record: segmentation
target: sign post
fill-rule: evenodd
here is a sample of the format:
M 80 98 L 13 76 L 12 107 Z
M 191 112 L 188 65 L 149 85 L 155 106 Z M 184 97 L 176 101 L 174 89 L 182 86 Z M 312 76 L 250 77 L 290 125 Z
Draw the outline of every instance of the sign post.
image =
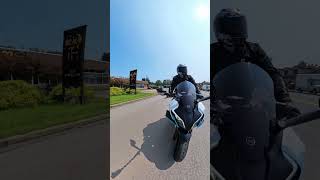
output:
M 136 81 L 137 73 L 137 69 L 135 70 L 130 71 L 130 79 L 129 77 L 130 83 L 130 89 L 135 89 L 135 95 L 136 93 Z
M 84 53 L 85 49 L 86 29 L 86 25 L 78 27 L 68 30 L 64 31 L 63 50 L 63 67 L 62 65 L 63 71 L 62 83 L 63 97 L 63 101 L 65 101 L 65 88 L 71 88 L 69 87 L 78 88 L 80 87 L 80 103 L 83 104 L 84 102 L 84 90 L 83 75 Z

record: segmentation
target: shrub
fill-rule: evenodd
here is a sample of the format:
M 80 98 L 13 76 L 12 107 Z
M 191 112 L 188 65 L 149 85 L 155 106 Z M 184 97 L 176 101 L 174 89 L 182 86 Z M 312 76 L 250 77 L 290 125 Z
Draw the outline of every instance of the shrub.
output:
M 112 87 L 111 86 L 110 91 L 111 89 L 110 96 L 116 96 L 128 94 L 134 94 L 135 90 L 134 89 L 126 88 Z M 139 93 L 142 91 L 138 89 L 136 90 L 138 94 Z
M 11 81 L 1 81 L 0 84 L 0 110 L 19 107 L 32 107 L 36 106 L 43 101 L 43 97 L 40 92 L 38 88 L 21 80 L 13 80 L 15 81 L 9 80 Z
M 111 92 L 110 90 L 110 96 L 117 96 L 122 95 L 126 93 L 124 90 L 124 89 L 117 87 L 112 87 L 110 88 Z
M 126 94 L 134 94 L 135 92 L 135 90 L 133 89 L 128 88 L 125 90 Z M 139 93 L 142 91 L 138 89 L 137 90 L 136 88 L 136 92 Z
M 65 91 L 65 101 L 71 103 L 79 103 L 80 101 L 79 96 L 80 98 L 80 88 L 66 88 Z M 49 102 L 55 102 L 62 101 L 62 84 L 55 86 L 49 94 Z M 93 98 L 94 96 L 94 91 L 86 86 L 84 86 L 84 99 L 87 101 Z

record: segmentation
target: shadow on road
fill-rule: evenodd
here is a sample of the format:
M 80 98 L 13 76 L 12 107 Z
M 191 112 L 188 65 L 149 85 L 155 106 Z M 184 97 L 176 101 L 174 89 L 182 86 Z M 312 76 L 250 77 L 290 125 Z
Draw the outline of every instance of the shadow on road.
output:
M 172 126 L 167 118 L 163 118 L 153 123 L 149 124 L 144 128 L 143 132 L 144 138 L 144 142 L 141 147 L 141 150 L 145 156 L 150 162 L 154 163 L 157 168 L 161 170 L 165 170 L 171 167 L 174 163 L 173 154 L 175 143 L 172 138 L 173 138 L 174 131 L 174 127 Z
M 112 171 L 111 178 L 114 178 L 118 176 L 124 169 L 125 168 L 139 155 L 140 155 L 141 150 L 135 146 L 135 142 L 136 143 L 134 140 L 130 140 L 130 145 L 136 148 L 137 149 L 138 149 L 137 153 L 121 168 L 113 172 Z
M 139 155 L 141 151 L 149 161 L 155 164 L 156 167 L 161 170 L 165 170 L 171 167 L 174 163 L 173 154 L 175 143 L 172 138 L 174 132 L 174 128 L 166 118 L 163 118 L 153 123 L 149 124 L 143 129 L 144 141 L 140 149 L 136 145 L 136 141 L 130 139 L 130 145 L 134 148 L 138 150 L 134 156 L 121 168 L 111 173 L 111 178 L 115 178 Z

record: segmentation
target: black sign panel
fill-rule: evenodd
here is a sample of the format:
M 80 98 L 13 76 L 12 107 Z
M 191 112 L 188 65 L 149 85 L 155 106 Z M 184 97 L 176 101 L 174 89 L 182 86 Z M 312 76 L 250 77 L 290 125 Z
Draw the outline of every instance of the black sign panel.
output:
M 84 51 L 85 47 L 86 31 L 86 27 L 88 26 L 84 25 L 86 26 L 81 26 L 76 28 L 65 31 L 64 30 L 63 52 L 63 86 L 64 88 L 75 87 L 75 88 L 80 87 L 83 85 L 83 73 Z
M 137 70 L 134 70 L 130 71 L 130 79 L 129 77 L 130 83 L 130 88 L 132 89 L 136 89 L 136 84 Z

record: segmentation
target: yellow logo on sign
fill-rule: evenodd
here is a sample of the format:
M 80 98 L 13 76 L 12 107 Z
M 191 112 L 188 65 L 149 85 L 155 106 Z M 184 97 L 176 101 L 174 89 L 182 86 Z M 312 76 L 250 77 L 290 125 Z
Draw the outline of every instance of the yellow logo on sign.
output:
M 81 35 L 82 34 L 76 34 L 74 35 L 68 35 L 70 36 L 66 37 L 65 44 L 67 46 L 76 46 L 78 49 L 81 43 L 82 43 L 83 39 Z

